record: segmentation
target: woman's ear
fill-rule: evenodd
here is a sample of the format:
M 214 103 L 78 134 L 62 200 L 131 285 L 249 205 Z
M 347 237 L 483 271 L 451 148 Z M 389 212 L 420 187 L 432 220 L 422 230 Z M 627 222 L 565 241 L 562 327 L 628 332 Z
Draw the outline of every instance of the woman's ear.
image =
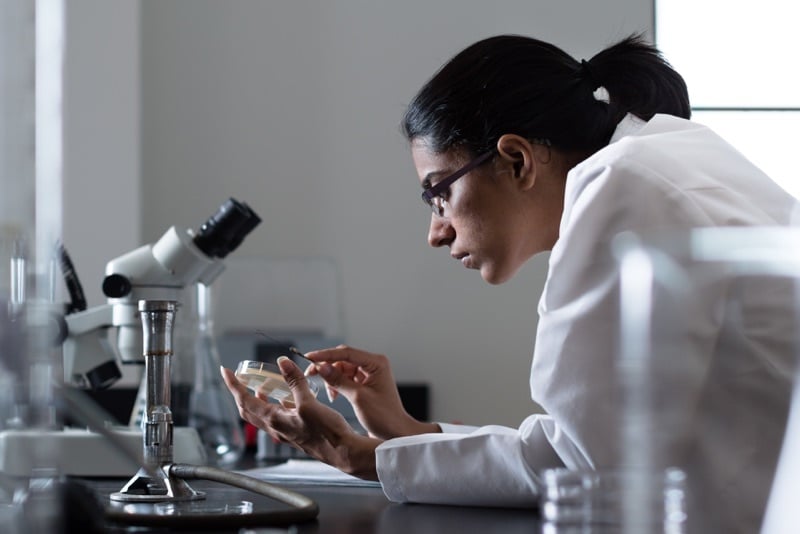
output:
M 514 179 L 522 188 L 526 189 L 532 187 L 535 183 L 537 171 L 537 166 L 542 162 L 537 160 L 534 146 L 528 140 L 521 136 L 514 134 L 504 134 L 497 142 L 497 152 L 501 159 L 509 168 Z

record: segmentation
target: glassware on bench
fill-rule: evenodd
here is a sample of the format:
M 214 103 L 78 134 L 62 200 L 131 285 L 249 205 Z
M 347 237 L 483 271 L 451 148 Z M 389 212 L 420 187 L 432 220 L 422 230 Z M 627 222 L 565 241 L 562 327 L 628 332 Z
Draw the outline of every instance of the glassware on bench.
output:
M 275 400 L 293 404 L 291 391 L 280 370 L 276 364 L 268 362 L 245 360 L 238 363 L 235 374 L 239 381 L 255 393 L 260 392 Z M 306 376 L 309 387 L 315 396 L 324 388 L 324 384 L 319 375 Z
M 181 409 L 180 423 L 195 428 L 200 436 L 210 464 L 222 467 L 230 466 L 239 460 L 245 449 L 244 433 L 234 400 L 222 382 L 219 372 L 221 362 L 214 330 L 212 288 L 199 282 L 194 288 L 193 298 L 187 298 L 190 305 L 185 316 L 190 318 L 188 324 L 184 324 L 179 350 L 175 361 L 179 383 L 174 383 L 176 411 Z

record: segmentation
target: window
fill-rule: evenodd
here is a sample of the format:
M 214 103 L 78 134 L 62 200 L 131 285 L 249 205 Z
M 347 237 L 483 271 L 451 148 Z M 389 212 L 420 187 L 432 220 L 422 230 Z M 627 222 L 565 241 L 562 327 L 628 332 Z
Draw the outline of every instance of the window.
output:
M 797 37 L 797 22 L 800 18 L 800 3 L 795 0 L 761 0 L 755 3 L 737 0 L 655 0 L 656 43 L 665 56 L 686 81 L 693 109 L 693 119 L 714 129 L 794 196 L 800 198 L 800 179 L 794 153 L 800 149 L 800 69 L 796 68 L 799 48 Z

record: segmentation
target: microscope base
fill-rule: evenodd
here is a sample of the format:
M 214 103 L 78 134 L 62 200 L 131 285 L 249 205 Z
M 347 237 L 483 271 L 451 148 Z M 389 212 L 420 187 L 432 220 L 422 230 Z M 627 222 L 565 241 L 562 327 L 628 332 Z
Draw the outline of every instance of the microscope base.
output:
M 57 467 L 59 474 L 90 477 L 128 477 L 140 467 L 121 454 L 100 434 L 80 428 L 67 428 L 60 431 L 31 429 L 21 430 L 5 430 L 0 433 L 0 473 L 10 476 L 30 477 L 33 469 L 41 467 Z M 189 427 L 173 427 L 174 462 L 205 466 L 207 462 L 206 454 L 196 429 Z M 130 450 L 142 451 L 143 441 L 141 430 L 131 427 L 121 426 L 109 429 L 129 445 Z M 52 459 L 49 465 L 41 460 L 41 456 Z
M 155 468 L 155 475 L 162 475 L 157 479 L 152 478 L 144 469 L 140 469 L 137 473 L 121 490 L 110 495 L 111 501 L 140 503 L 157 502 L 178 502 L 205 499 L 205 493 L 193 490 L 186 481 L 169 473 L 170 465 Z

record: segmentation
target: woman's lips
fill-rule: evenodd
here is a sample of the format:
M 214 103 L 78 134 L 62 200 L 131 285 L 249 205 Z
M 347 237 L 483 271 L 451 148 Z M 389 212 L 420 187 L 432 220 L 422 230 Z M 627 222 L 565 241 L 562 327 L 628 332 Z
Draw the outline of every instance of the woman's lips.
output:
M 474 268 L 474 264 L 472 260 L 472 257 L 468 254 L 462 254 L 455 257 L 461 262 L 464 267 L 470 269 Z

